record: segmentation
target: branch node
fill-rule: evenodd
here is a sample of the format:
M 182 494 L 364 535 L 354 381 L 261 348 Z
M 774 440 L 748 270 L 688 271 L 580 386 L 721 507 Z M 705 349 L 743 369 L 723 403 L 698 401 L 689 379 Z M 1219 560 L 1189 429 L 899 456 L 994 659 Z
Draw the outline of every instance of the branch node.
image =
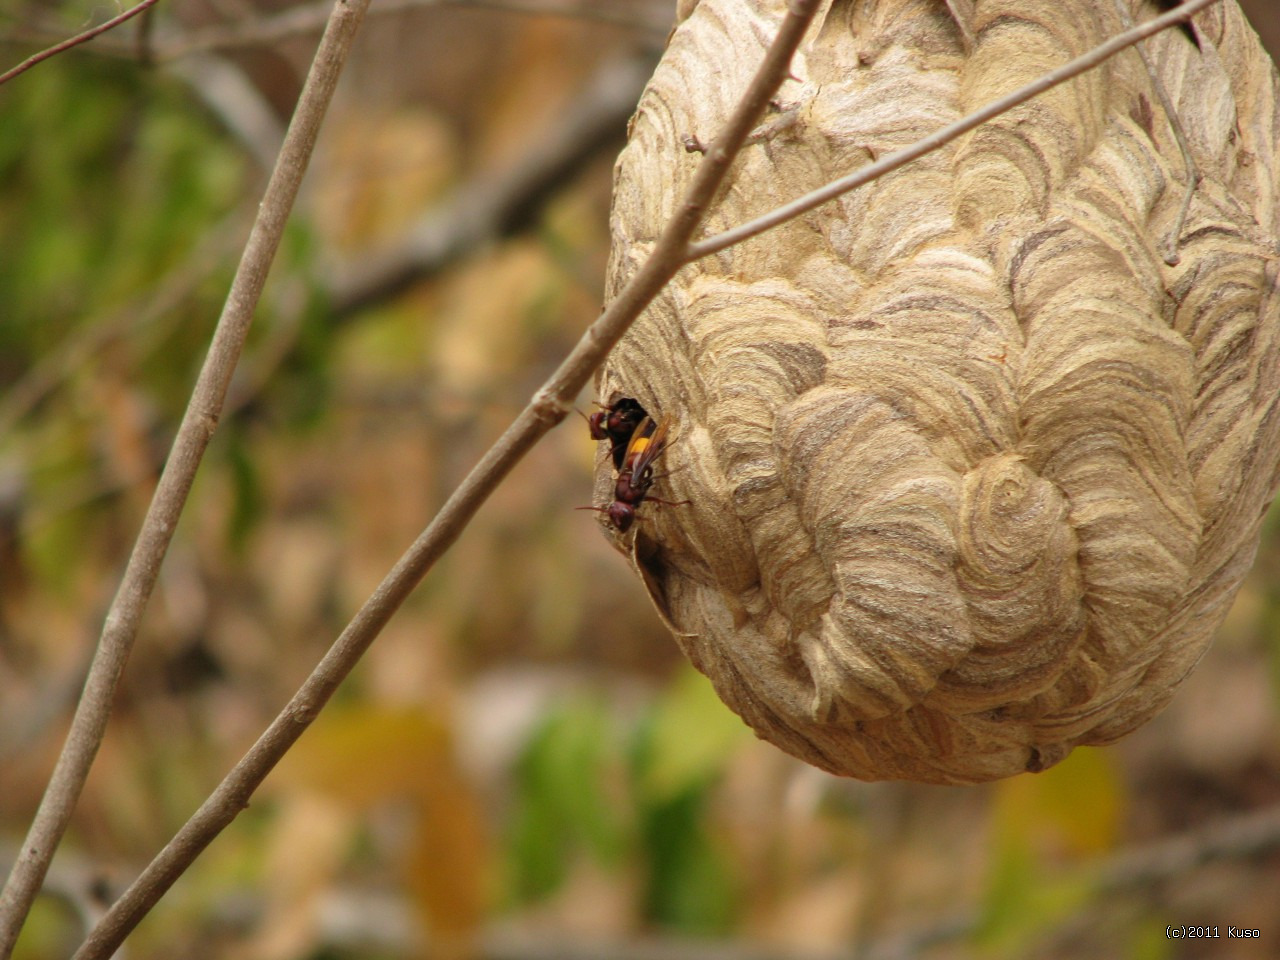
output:
M 572 404 L 559 398 L 555 393 L 544 389 L 540 390 L 531 398 L 529 409 L 536 420 L 548 430 L 562 422 L 573 408 Z
M 682 143 L 687 153 L 697 153 L 705 155 L 708 148 L 700 139 L 696 134 L 689 134 L 682 138 Z
M 745 140 L 744 145 L 753 145 L 772 140 L 780 134 L 795 125 L 799 118 L 799 107 L 797 103 L 784 108 L 774 102 L 770 103 L 779 111 L 774 117 L 756 127 Z

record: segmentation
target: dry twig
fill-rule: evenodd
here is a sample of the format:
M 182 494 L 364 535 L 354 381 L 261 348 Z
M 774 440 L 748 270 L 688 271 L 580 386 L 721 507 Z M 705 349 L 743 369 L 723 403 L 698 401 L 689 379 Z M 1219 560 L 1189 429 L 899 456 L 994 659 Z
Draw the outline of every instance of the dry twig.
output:
M 550 184 L 561 182 L 566 173 L 615 136 L 620 137 L 653 65 L 648 58 L 636 57 L 607 62 L 586 82 L 582 92 L 538 138 L 537 143 L 515 164 L 496 173 L 481 174 L 463 183 L 449 200 L 428 211 L 400 240 L 351 262 L 340 264 L 327 284 L 332 312 L 342 317 L 400 291 L 405 285 L 441 268 L 480 244 L 501 235 L 524 212 L 534 206 Z
M 92 49 L 96 53 L 130 59 L 142 59 L 148 63 L 164 63 L 196 54 L 269 46 L 285 40 L 314 35 L 324 28 L 329 8 L 328 0 L 319 0 L 264 15 L 256 15 L 224 23 L 182 30 L 162 30 L 157 37 L 151 28 L 135 41 L 106 39 Z M 670 22 L 664 11 L 660 16 L 646 16 L 638 10 L 617 9 L 612 0 L 444 0 L 381 0 L 370 11 L 371 16 L 389 15 L 433 7 L 467 8 L 519 15 L 553 17 L 582 20 L 644 33 L 659 42 L 670 31 Z M 23 26 L 11 31 L 7 40 L 29 43 L 51 43 L 60 35 L 44 26 Z
M 1187 181 L 1178 217 L 1164 244 L 1163 258 L 1166 264 L 1172 266 L 1179 263 L 1180 257 L 1178 252 L 1179 240 L 1196 191 L 1202 179 L 1202 175 L 1195 162 L 1177 111 L 1143 43 L 1138 43 L 1135 47 L 1151 82 L 1153 90 L 1162 107 L 1184 163 Z M 1114 0 L 1117 12 L 1125 29 L 1130 29 L 1133 25 L 1132 16 L 1124 0 Z
M 312 34 L 323 25 L 327 2 L 297 6 L 277 13 L 204 28 L 166 39 L 158 45 L 157 57 L 162 60 L 172 60 L 195 52 L 234 49 L 272 44 L 288 38 Z M 507 13 L 549 16 L 588 20 L 624 28 L 650 31 L 663 36 L 670 24 L 641 16 L 637 12 L 615 9 L 611 0 L 595 4 L 587 0 L 381 0 L 373 10 L 384 15 L 431 7 L 477 8 Z
M 144 12 L 156 4 L 159 0 L 142 0 L 138 4 L 106 22 L 56 44 L 28 58 L 21 63 L 0 75 L 0 85 L 28 70 L 39 63 L 69 49 L 84 43 Z
M 965 941 L 980 927 L 981 916 L 975 909 L 965 909 L 871 939 L 863 946 L 803 950 L 779 945 L 765 945 L 745 940 L 710 941 L 665 937 L 582 939 L 521 929 L 499 928 L 485 932 L 476 953 L 484 960 L 773 960 L 909 960 L 927 955 L 936 948 Z M 1195 870 L 1210 864 L 1234 863 L 1246 866 L 1280 851 L 1280 806 L 1225 816 L 1201 827 L 1058 870 L 1046 877 L 1046 882 L 1086 886 L 1090 896 L 1078 904 L 1077 918 L 1088 916 L 1088 907 L 1110 896 L 1146 897 L 1151 887 L 1170 882 L 1193 882 Z M 342 951 L 378 948 L 385 952 L 406 955 L 425 952 L 427 938 L 403 898 L 356 889 L 340 889 L 328 896 L 328 916 L 356 918 L 321 933 L 322 946 Z M 1064 916 L 1047 923 L 1072 922 Z
M 1046 91 L 1095 67 L 1124 49 L 1173 26 L 1188 22 L 1194 15 L 1219 0 L 1188 0 L 1180 6 L 1156 18 L 1137 25 L 1041 77 L 906 148 L 859 169 L 848 176 L 838 179 L 762 216 L 692 245 L 687 253 L 689 262 L 705 257 L 753 237 L 803 214 L 841 195 L 879 178 L 941 147 L 991 119 Z
M 568 412 L 572 400 L 632 321 L 686 261 L 706 252 L 707 243 L 693 245 L 689 242 L 736 154 L 787 73 L 789 61 L 817 7 L 816 0 L 798 0 L 792 6 L 751 85 L 720 137 L 708 148 L 686 196 L 656 244 L 652 254 L 494 446 L 484 456 L 358 612 L 287 705 L 196 812 L 110 910 L 79 951 L 74 960 L 107 957 L 211 841 L 235 818 L 264 778 L 310 724 L 383 627 L 438 558 L 449 548 L 487 497 L 528 450 Z M 1180 9 L 1118 37 L 1034 87 L 981 112 L 969 127 L 1087 69 L 1144 37 L 1186 19 L 1215 0 L 1194 0 Z M 915 157 L 941 145 L 946 139 L 928 138 L 919 147 L 902 153 Z M 838 189 L 820 191 L 827 200 L 865 181 L 845 178 Z M 789 217 L 799 213 L 794 204 L 787 208 Z
M 753 81 L 721 135 L 709 149 L 676 216 L 672 218 L 647 263 L 581 339 L 576 347 L 489 452 L 484 456 L 366 602 L 279 715 L 194 814 L 105 915 L 76 954 L 74 960 L 107 958 L 208 844 L 244 809 L 253 792 L 317 715 L 371 643 L 428 570 L 452 544 L 487 497 L 533 445 L 568 413 L 578 392 L 636 316 L 680 268 L 689 241 L 739 149 L 787 73 L 791 59 L 817 9 L 818 0 L 795 0 Z
M 369 0 L 338 0 L 305 85 L 279 159 L 271 177 L 191 399 L 116 596 L 108 612 L 95 656 L 64 747 L 14 866 L 0 896 L 0 960 L 8 957 L 70 818 L 104 734 L 111 704 L 161 565 L 204 452 L 219 419 L 229 383 L 339 75 Z
M 787 72 L 789 61 L 816 9 L 818 0 L 795 0 L 765 60 L 723 134 L 707 150 L 686 197 L 661 236 L 650 257 L 489 452 L 481 460 L 379 586 L 272 724 L 93 930 L 75 958 L 81 960 L 108 956 L 215 836 L 233 820 L 268 773 L 312 721 L 378 633 L 434 563 L 457 538 L 484 500 L 539 438 L 566 416 L 573 399 L 632 321 L 683 264 L 761 232 L 932 150 L 997 114 L 1092 67 L 1127 46 L 1188 18 L 1217 0 L 1196 0 L 1123 34 L 1043 79 L 904 151 L 861 170 L 760 219 L 697 244 L 689 242 L 734 157 Z M 94 714 L 99 739 L 106 707 L 177 515 L 154 506 L 133 557 L 122 594 L 103 631 L 123 640 L 109 656 L 112 665 L 93 673 L 79 712 Z M 303 137 L 297 129 L 307 124 L 312 140 L 324 108 L 307 110 L 309 92 L 326 103 L 340 63 L 338 33 L 348 42 L 368 0 L 339 0 L 272 183 L 290 178 L 294 191 L 302 171 L 284 160 Z M 206 379 L 203 375 L 177 443 L 191 443 L 195 458 L 179 457 L 177 445 L 166 476 L 181 462 L 187 485 L 218 413 L 225 381 L 211 409 L 197 403 Z M 16 871 L 27 898 L 19 910 L 23 916 L 65 820 L 53 831 L 39 813 Z M 271 256 L 259 259 L 265 239 L 256 245 L 252 237 L 226 311 L 246 315 L 252 308 L 250 260 L 259 268 L 257 291 Z M 262 234 L 281 226 L 289 204 L 263 204 Z M 78 785 L 68 800 L 57 770 L 50 790 L 62 815 L 68 816 Z M 173 497 L 163 478 L 155 503 L 178 508 L 187 489 Z M 110 681 L 106 688 L 94 682 L 97 674 Z M 96 749 L 95 739 L 88 746 L 87 761 Z M 322 57 L 327 44 L 336 60 Z M 223 341 L 216 338 L 211 361 Z M 0 908 L 0 923 L 10 919 Z

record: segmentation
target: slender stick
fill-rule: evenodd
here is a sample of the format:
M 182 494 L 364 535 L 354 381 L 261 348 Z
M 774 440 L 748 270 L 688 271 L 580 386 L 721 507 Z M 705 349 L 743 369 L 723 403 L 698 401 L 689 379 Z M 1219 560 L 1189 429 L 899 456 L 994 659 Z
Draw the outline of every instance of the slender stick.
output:
M 197 28 L 147 31 L 133 40 L 107 39 L 91 48 L 97 54 L 163 64 L 194 54 L 272 45 L 286 39 L 320 33 L 327 20 L 330 0 L 316 0 L 295 5 L 276 13 L 253 16 Z M 520 16 L 539 16 L 583 21 L 638 32 L 660 40 L 671 31 L 670 13 L 657 7 L 647 14 L 633 5 L 615 9 L 611 0 L 437 0 L 380 0 L 369 10 L 369 16 L 389 16 L 415 10 L 434 8 L 470 8 Z M 18 26 L 6 33 L 5 40 L 32 44 L 50 42 L 61 35 L 42 27 Z
M 42 61 L 90 40 L 99 35 L 144 12 L 156 4 L 159 0 L 142 0 L 138 4 L 106 22 L 56 44 L 28 58 L 16 66 L 0 75 L 0 85 L 25 72 Z
M 720 137 L 714 142 L 696 171 L 686 196 L 660 238 L 651 257 L 585 334 L 565 361 L 472 471 L 369 598 L 279 715 L 192 816 L 92 930 L 73 960 L 101 960 L 111 955 L 129 933 L 213 839 L 247 806 L 249 797 L 309 725 L 390 618 L 430 568 L 460 534 L 480 506 L 526 452 L 569 412 L 573 399 L 636 316 L 680 268 L 687 243 L 728 170 L 729 165 L 788 72 L 790 61 L 821 0 L 795 0 L 753 81 Z
M 1189 0 L 1172 11 L 1127 30 L 1049 73 L 903 149 L 750 221 L 693 244 L 688 250 L 687 261 L 691 262 L 758 235 L 907 164 L 956 139 L 976 127 L 1049 89 L 1091 69 L 1122 50 L 1169 27 L 1188 21 L 1196 13 L 1220 0 Z
M 8 958 L 70 818 L 104 734 L 113 698 L 161 565 L 199 465 L 220 416 L 227 389 L 247 335 L 249 326 L 339 75 L 369 0 L 337 0 L 329 25 L 321 41 L 278 160 L 267 187 L 196 385 L 117 593 L 110 608 L 67 739 L 17 859 L 0 896 L 0 960 Z
M 694 246 L 687 245 L 730 164 L 773 92 L 784 78 L 791 57 L 815 11 L 817 0 L 796 0 L 760 70 L 726 130 L 708 149 L 683 203 L 672 218 L 648 260 L 462 484 L 383 581 L 273 723 L 90 934 L 74 960 L 107 957 L 215 836 L 234 819 L 263 779 L 308 726 L 381 629 L 439 556 L 455 541 L 476 510 L 528 449 L 567 414 L 569 403 L 637 315 L 683 264 L 759 232 L 739 233 L 743 227 Z M 939 147 L 982 122 L 1079 73 L 1139 39 L 1184 20 L 1216 0 L 1192 0 L 1188 4 L 1096 49 L 1079 69 L 1056 71 L 1043 81 L 974 115 L 963 129 L 928 138 L 892 158 L 894 165 L 875 164 L 877 176 Z M 793 204 L 774 213 L 780 223 L 872 178 L 865 169 L 803 199 L 824 195 L 798 210 Z
M 159 44 L 159 58 L 166 61 L 201 51 L 250 47 L 271 44 L 290 37 L 313 32 L 323 24 L 324 0 L 319 2 L 294 6 L 280 12 L 192 30 L 167 38 Z M 430 7 L 467 7 L 514 14 L 554 16 L 598 22 L 625 28 L 658 31 L 659 20 L 651 15 L 646 18 L 635 9 L 612 9 L 609 2 L 589 5 L 577 0 L 379 0 L 372 13 L 386 15 Z M 670 25 L 666 24 L 661 28 L 663 36 Z
M 1177 218 L 1164 243 L 1163 259 L 1167 265 L 1174 266 L 1180 262 L 1179 241 L 1196 191 L 1203 177 L 1195 161 L 1176 109 L 1144 45 L 1141 41 L 1135 47 L 1151 82 L 1154 91 L 1161 104 L 1183 161 L 1186 175 L 1184 194 Z M 1129 30 L 1134 24 L 1126 0 L 1113 0 L 1123 27 Z

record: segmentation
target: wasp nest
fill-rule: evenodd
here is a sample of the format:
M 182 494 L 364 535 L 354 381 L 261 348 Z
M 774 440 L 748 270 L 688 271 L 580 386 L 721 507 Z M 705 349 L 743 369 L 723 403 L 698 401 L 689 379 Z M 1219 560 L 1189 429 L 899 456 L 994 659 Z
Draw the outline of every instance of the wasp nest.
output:
M 1134 49 L 992 121 L 934 154 L 782 227 L 685 268 L 613 352 L 599 383 L 602 399 L 631 398 L 670 429 L 651 494 L 687 505 L 642 504 L 630 532 L 618 536 L 688 656 L 759 736 L 824 769 L 853 777 L 972 783 L 1050 767 L 1077 745 L 1113 742 L 1158 712 L 1204 652 L 1252 560 L 1280 458 L 1280 293 L 1276 292 L 1280 100 L 1274 68 L 1232 0 L 1146 42 L 1149 68 Z M 1169 6 L 1144 0 L 999 0 L 832 0 L 817 19 L 759 136 L 743 152 L 708 216 L 708 233 L 735 225 L 914 141 Z M 610 289 L 616 292 L 650 250 L 700 159 L 685 144 L 715 136 L 784 14 L 785 0 L 703 0 L 677 30 L 641 102 L 616 173 Z M 1176 116 L 1201 179 L 1182 218 L 1191 171 L 1174 134 Z M 615 486 L 615 461 L 602 449 L 597 489 L 606 503 Z

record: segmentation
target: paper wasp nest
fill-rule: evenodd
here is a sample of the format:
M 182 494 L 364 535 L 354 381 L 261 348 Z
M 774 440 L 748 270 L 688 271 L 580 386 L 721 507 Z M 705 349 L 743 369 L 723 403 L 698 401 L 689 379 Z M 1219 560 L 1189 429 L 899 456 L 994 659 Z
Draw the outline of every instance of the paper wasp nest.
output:
M 985 125 L 934 154 L 767 234 L 685 268 L 615 350 L 601 377 L 601 399 L 633 398 L 672 427 L 653 494 L 688 506 L 643 505 L 631 533 L 620 538 L 691 660 L 759 736 L 830 772 L 866 778 L 973 783 L 1052 766 L 1076 745 L 1112 742 L 1156 714 L 1205 651 L 1255 554 L 1261 517 L 1276 488 L 1280 443 L 1280 294 L 1277 290 L 1279 100 L 1275 70 L 1232 0 L 1145 44 L 1203 178 L 1180 225 L 1188 171 L 1151 74 L 1133 49 Z M 763 138 L 745 148 L 708 217 L 707 234 L 735 225 L 916 140 L 1120 32 L 1126 25 L 1112 0 L 832 0 L 809 32 Z M 754 70 L 784 11 L 784 0 L 703 0 L 677 30 L 641 102 L 616 173 L 610 291 L 617 291 L 647 255 L 701 157 L 686 151 L 685 138 L 712 140 Z M 1169 4 L 1125 0 L 1133 20 L 1150 19 Z M 613 487 L 613 465 L 602 450 L 597 484 L 602 500 Z

